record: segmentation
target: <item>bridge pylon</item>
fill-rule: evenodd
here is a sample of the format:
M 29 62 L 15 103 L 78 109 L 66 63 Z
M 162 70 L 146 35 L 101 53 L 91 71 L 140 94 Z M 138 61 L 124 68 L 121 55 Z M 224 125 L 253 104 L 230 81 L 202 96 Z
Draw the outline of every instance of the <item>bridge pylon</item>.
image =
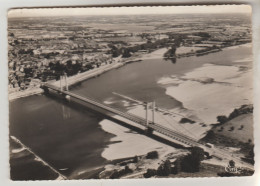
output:
M 70 90 L 69 89 L 68 86 L 67 77 L 67 73 L 64 73 L 65 79 L 65 83 L 66 91 Z
M 155 122 L 155 101 L 153 101 L 152 104 L 152 121 L 154 125 Z
M 65 90 L 68 91 L 69 90 L 68 86 L 67 75 L 65 72 L 63 77 L 61 74 L 60 79 L 60 91 L 64 90 L 63 89 L 63 87 L 62 82 L 64 76 L 65 84 Z
M 61 74 L 60 76 L 60 91 L 64 90 L 63 89 L 62 84 L 62 80 L 63 76 Z
M 145 105 L 146 109 L 145 109 L 146 111 L 146 127 L 145 134 L 148 135 L 152 134 L 153 130 L 150 125 L 155 123 L 155 102 L 153 101 L 154 102 L 150 102 L 146 103 L 146 107 Z M 148 115 L 149 107 L 152 106 L 152 124 L 149 120 Z
M 145 108 L 146 111 L 146 127 L 150 126 L 149 125 L 148 115 L 149 103 L 146 103 L 146 107 L 145 105 L 146 109 Z

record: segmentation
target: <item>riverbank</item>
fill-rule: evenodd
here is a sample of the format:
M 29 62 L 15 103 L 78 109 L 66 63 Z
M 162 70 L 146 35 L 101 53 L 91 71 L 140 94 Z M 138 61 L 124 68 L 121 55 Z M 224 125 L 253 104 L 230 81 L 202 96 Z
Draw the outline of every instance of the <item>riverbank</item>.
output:
M 42 94 L 43 93 L 43 89 L 42 89 L 38 87 L 32 87 L 34 88 L 25 89 L 27 90 L 20 91 L 13 93 L 9 94 L 8 97 L 9 101 L 12 101 L 16 99 L 29 96 L 38 94 Z
M 123 63 L 117 62 L 115 63 L 109 64 L 98 67 L 99 68 L 92 69 L 82 73 L 79 73 L 73 76 L 71 76 L 67 78 L 68 86 L 70 86 L 74 84 L 78 83 L 85 80 L 99 75 L 105 72 L 113 69 L 118 68 L 124 65 Z M 49 83 L 53 84 L 54 85 L 59 87 L 60 85 L 60 80 L 56 81 L 50 81 Z M 62 86 L 65 86 L 65 82 L 63 79 Z

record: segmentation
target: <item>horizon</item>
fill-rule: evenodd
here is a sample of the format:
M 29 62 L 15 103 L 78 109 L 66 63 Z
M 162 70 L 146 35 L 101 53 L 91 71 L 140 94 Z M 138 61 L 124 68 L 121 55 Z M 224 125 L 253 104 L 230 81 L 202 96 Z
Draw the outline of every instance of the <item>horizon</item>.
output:
M 8 12 L 8 18 L 14 18 L 35 17 L 47 17 L 70 16 L 105 16 L 128 15 L 159 15 L 190 14 L 249 14 L 253 11 L 250 5 L 213 5 L 215 6 L 209 5 L 200 5 L 198 6 L 179 6 L 151 7 L 147 6 L 139 7 L 106 7 L 102 8 L 98 7 L 76 8 L 32 8 L 10 9 Z

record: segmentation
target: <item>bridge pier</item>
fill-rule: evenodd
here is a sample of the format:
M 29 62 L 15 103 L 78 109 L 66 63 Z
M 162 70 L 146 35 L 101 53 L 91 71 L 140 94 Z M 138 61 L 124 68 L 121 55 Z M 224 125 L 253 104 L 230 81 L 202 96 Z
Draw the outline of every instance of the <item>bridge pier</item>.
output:
M 65 101 L 70 102 L 71 100 L 71 96 L 61 92 L 59 93 L 60 95 Z
M 71 98 L 69 95 L 65 95 L 65 99 L 69 102 L 70 102 Z
M 147 127 L 144 131 L 144 134 L 147 136 L 151 136 L 153 133 L 153 129 L 151 127 Z

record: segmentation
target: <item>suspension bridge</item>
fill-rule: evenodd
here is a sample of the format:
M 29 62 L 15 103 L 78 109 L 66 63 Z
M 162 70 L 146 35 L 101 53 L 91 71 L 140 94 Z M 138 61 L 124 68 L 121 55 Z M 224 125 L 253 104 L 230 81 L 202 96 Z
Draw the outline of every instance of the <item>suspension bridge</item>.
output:
M 67 82 L 67 78 L 66 73 L 64 77 L 65 81 L 65 85 L 62 85 L 62 77 L 60 80 L 60 87 L 55 86 L 49 83 L 44 83 L 40 86 L 44 91 L 46 93 L 54 92 L 63 97 L 69 101 L 73 99 L 79 101 L 83 103 L 92 109 L 110 117 L 115 117 L 115 119 L 119 120 L 131 126 L 137 127 L 142 130 L 148 135 L 152 134 L 160 137 L 171 142 L 179 144 L 185 147 L 198 147 L 202 148 L 212 156 L 222 160 L 226 159 L 227 163 L 231 159 L 236 161 L 239 164 L 245 167 L 253 170 L 253 165 L 250 164 L 243 161 L 239 158 L 233 157 L 232 154 L 221 149 L 209 147 L 208 145 L 199 141 L 195 138 L 191 137 L 191 135 L 188 135 L 164 126 L 162 124 L 155 122 L 154 117 L 155 117 L 155 113 L 159 108 L 155 106 L 155 102 L 147 103 L 141 102 L 145 104 L 146 112 L 145 117 L 141 117 L 131 113 L 120 110 L 104 104 L 89 97 L 83 96 L 73 93 L 69 91 L 69 87 Z M 152 122 L 148 118 L 148 110 L 151 105 L 152 109 Z

